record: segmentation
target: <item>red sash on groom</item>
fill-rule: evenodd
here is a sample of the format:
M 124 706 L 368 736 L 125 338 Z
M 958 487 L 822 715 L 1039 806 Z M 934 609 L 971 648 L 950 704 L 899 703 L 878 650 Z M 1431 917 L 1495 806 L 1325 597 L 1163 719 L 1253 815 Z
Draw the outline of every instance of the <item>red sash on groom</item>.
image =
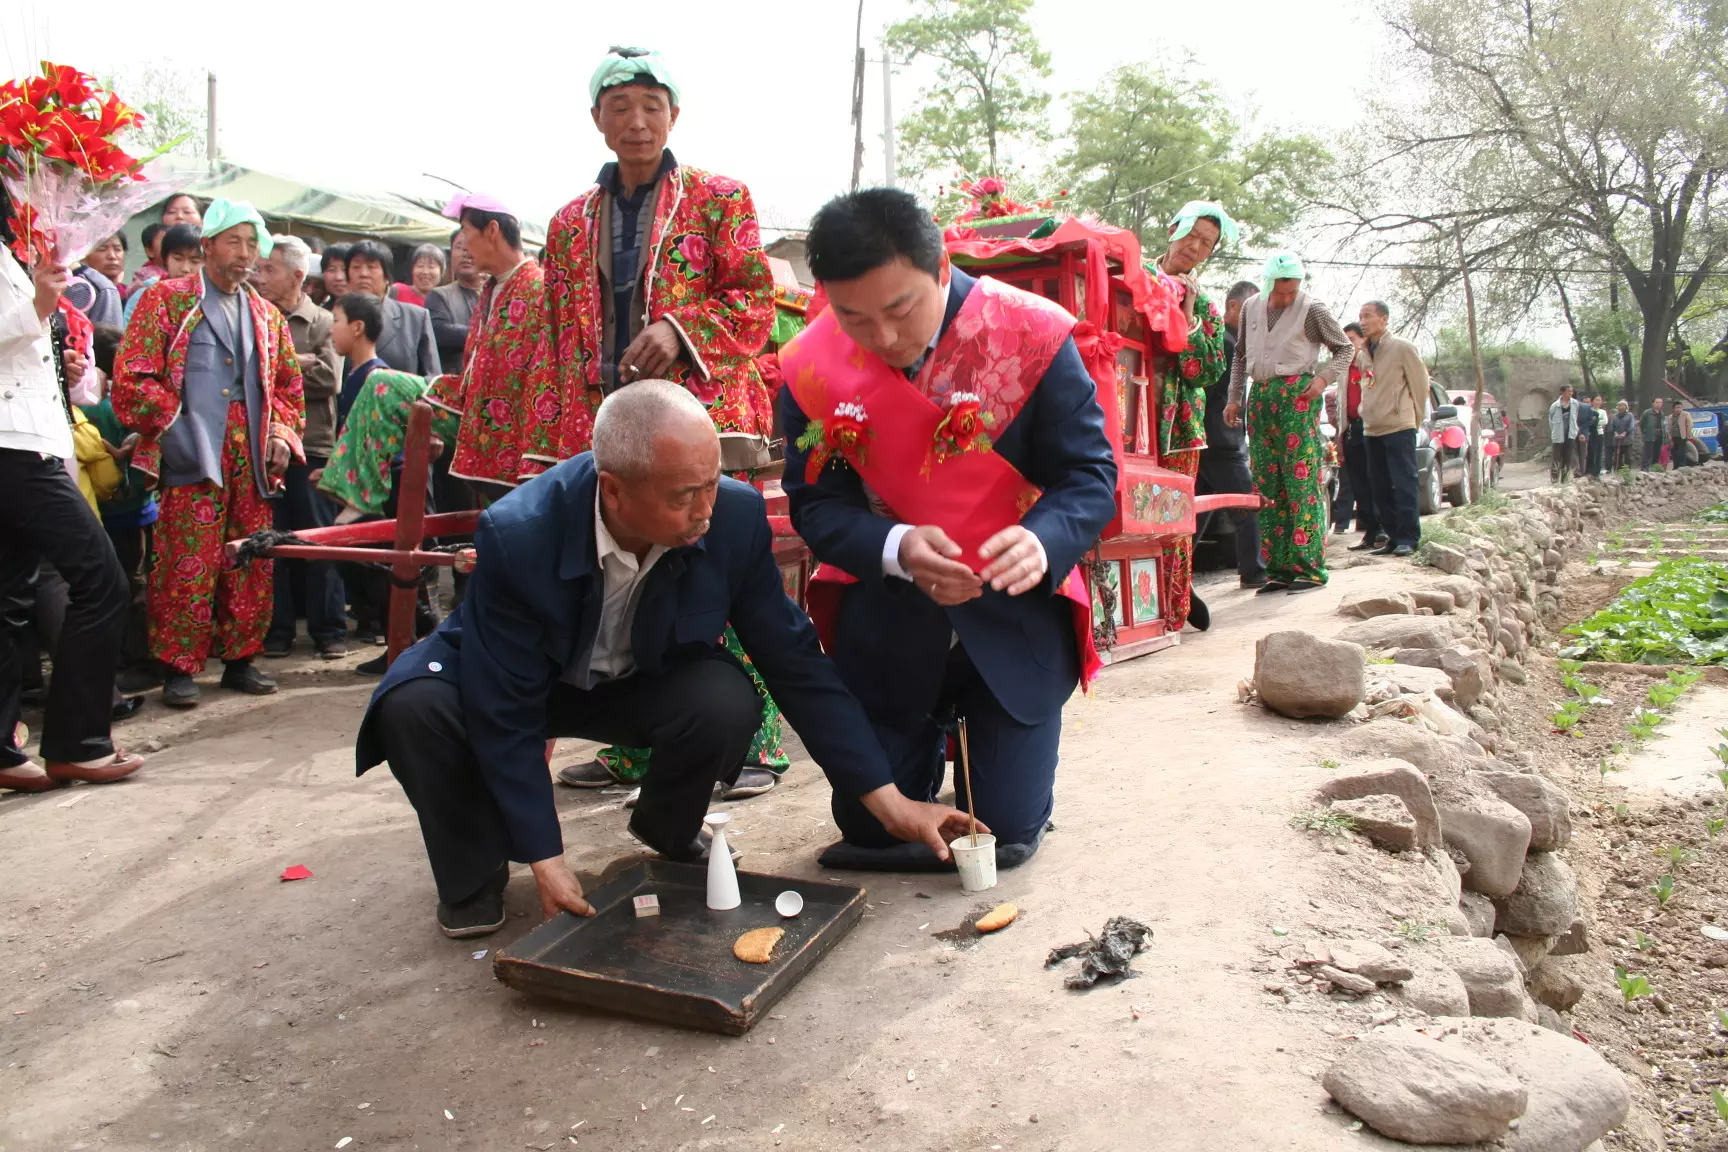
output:
M 825 312 L 780 352 L 785 381 L 811 425 L 786 431 L 809 451 L 807 476 L 811 483 L 836 455 L 857 471 L 886 515 L 902 523 L 939 525 L 963 550 L 961 560 L 978 572 L 988 565 L 977 549 L 996 532 L 1019 522 L 1041 494 L 992 444 L 1020 412 L 1075 324 L 1074 318 L 1052 302 L 989 278 L 980 278 L 914 380 L 857 346 L 840 328 L 832 310 Z M 855 578 L 825 563 L 813 574 L 806 605 L 827 650 L 833 651 L 833 629 L 840 587 Z M 1092 639 L 1091 598 L 1077 567 L 1060 582 L 1059 593 L 1071 600 L 1084 686 L 1101 666 Z

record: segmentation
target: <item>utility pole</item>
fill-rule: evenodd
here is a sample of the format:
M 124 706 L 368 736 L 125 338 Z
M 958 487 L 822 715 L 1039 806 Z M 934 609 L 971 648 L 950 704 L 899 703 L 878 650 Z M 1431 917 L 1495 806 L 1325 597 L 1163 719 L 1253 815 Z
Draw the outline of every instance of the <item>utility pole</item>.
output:
M 859 0 L 855 40 L 855 59 L 852 107 L 852 123 L 855 129 L 854 154 L 851 183 L 851 190 L 856 192 L 859 186 L 862 168 L 864 147 L 863 140 L 863 110 L 865 67 L 865 55 L 862 43 L 862 23 L 864 0 Z
M 892 60 L 884 41 L 883 47 L 884 55 L 882 60 L 884 125 L 883 132 L 883 142 L 885 157 L 885 186 L 889 188 L 897 187 L 896 155 L 891 87 Z
M 214 170 L 218 157 L 217 76 L 212 72 L 207 72 L 207 140 L 206 144 L 207 162 L 209 169 Z
M 1453 234 L 1460 270 L 1465 301 L 1468 333 L 1476 384 L 1473 399 L 1469 432 L 1470 438 L 1466 447 L 1466 466 L 1470 481 L 1470 496 L 1472 504 L 1482 499 L 1484 471 L 1480 437 L 1480 427 L 1485 381 L 1485 374 L 1479 346 L 1475 299 L 1460 228 L 1454 224 Z

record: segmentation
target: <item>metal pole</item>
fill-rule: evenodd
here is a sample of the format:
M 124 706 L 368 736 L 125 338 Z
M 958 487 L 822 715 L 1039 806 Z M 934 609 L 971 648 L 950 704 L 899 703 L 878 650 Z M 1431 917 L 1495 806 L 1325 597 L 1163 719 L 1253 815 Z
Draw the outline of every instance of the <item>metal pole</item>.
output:
M 862 23 L 864 0 L 859 0 L 855 42 L 855 60 L 852 108 L 852 121 L 855 131 L 854 154 L 851 183 L 851 191 L 857 191 L 860 183 L 864 149 L 862 124 L 865 63 L 865 55 L 862 43 Z
M 206 149 L 208 166 L 213 169 L 217 161 L 218 155 L 217 79 L 213 72 L 207 72 L 207 136 Z
M 884 118 L 883 141 L 885 157 L 885 167 L 886 187 L 893 188 L 897 186 L 896 158 L 893 110 L 891 91 L 891 75 L 892 61 L 884 41 L 883 49 L 884 55 L 882 62 L 883 72 L 883 100 Z

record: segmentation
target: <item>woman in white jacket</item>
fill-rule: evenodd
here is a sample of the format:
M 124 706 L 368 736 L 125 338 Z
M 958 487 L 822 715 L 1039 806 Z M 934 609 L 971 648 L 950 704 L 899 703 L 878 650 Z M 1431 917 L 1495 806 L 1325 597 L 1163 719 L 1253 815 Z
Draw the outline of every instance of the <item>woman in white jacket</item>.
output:
M 128 598 L 126 576 L 98 519 L 82 496 L 63 463 L 73 455 L 70 413 L 51 327 L 69 271 L 64 264 L 40 267 L 33 277 L 12 254 L 14 205 L 0 188 L 0 351 L 0 790 L 45 791 L 75 780 L 102 784 L 133 774 L 143 760 L 115 749 L 110 737 L 114 679 Z M 16 744 L 21 701 L 23 633 L 33 613 L 38 568 L 42 560 L 52 564 L 68 584 L 70 599 L 56 649 L 40 747 L 44 767 L 33 765 Z

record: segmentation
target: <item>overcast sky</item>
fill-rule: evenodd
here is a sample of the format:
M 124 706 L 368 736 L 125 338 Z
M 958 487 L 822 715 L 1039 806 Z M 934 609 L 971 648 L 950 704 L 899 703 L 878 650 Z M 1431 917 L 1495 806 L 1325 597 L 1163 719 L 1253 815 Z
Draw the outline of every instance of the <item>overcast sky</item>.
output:
M 683 108 L 671 144 L 682 160 L 744 179 L 754 191 L 766 226 L 800 227 L 827 196 L 848 186 L 851 171 L 850 76 L 857 8 L 848 0 L 816 0 L 802 4 L 720 6 L 688 0 L 622 4 L 520 2 L 399 4 L 357 0 L 317 5 L 227 3 L 213 10 L 100 0 L 72 4 L 21 0 L 0 16 L 5 66 L 15 76 L 43 56 L 106 76 L 152 61 L 167 61 L 200 78 L 207 68 L 219 76 L 220 142 L 226 159 L 336 186 L 436 195 L 444 186 L 421 175 L 428 172 L 503 196 L 527 216 L 544 217 L 585 188 L 608 155 L 588 116 L 587 78 L 611 43 L 656 47 L 668 57 L 683 87 Z M 1204 7 L 1089 0 L 1083 5 L 1039 0 L 1034 27 L 1054 59 L 1053 93 L 1084 89 L 1117 64 L 1193 56 L 1243 109 L 1260 108 L 1263 122 L 1335 135 L 1356 121 L 1355 72 L 1338 62 L 1365 59 L 1380 33 L 1359 1 L 1220 4 L 1209 21 Z M 866 181 L 881 182 L 882 71 L 871 67 L 866 98 Z M 872 57 L 882 28 L 908 12 L 900 0 L 865 0 L 864 26 Z M 914 101 L 920 77 L 916 69 L 895 76 L 894 97 L 902 114 Z M 1171 26 L 1159 11 L 1190 17 L 1186 26 Z M 1084 24 L 1063 18 L 1083 9 Z
M 683 89 L 683 107 L 670 143 L 683 161 L 742 179 L 753 189 L 765 228 L 801 228 L 825 198 L 847 187 L 852 167 L 851 68 L 857 7 L 853 0 L 809 0 L 803 4 L 718 6 L 693 0 L 614 4 L 497 0 L 484 4 L 433 2 L 408 5 L 361 0 L 310 6 L 232 3 L 212 11 L 116 0 L 16 1 L 0 10 L 0 65 L 16 76 L 44 56 L 103 76 L 157 62 L 187 72 L 200 102 L 203 72 L 219 76 L 220 143 L 225 159 L 339 189 L 396 191 L 437 199 L 451 190 L 427 173 L 499 195 L 527 218 L 542 220 L 589 185 L 608 154 L 590 119 L 586 80 L 609 44 L 656 47 L 670 60 Z M 1085 89 L 1117 65 L 1149 60 L 1172 64 L 1191 57 L 1243 118 L 1258 126 L 1311 131 L 1332 142 L 1360 128 L 1362 99 L 1386 39 L 1369 0 L 1240 0 L 1232 4 L 1149 5 L 1142 0 L 1038 0 L 1032 21 L 1055 66 L 1048 89 L 1057 95 Z M 1315 269 L 1322 296 L 1347 309 L 1391 288 L 1390 277 Z M 882 72 L 870 66 L 865 103 L 866 184 L 882 181 Z M 880 31 L 910 10 L 905 0 L 865 0 L 864 25 L 869 56 L 880 57 Z M 917 66 L 895 73 L 893 91 L 897 114 L 910 108 L 927 73 Z M 1217 268 L 1209 279 L 1234 279 L 1231 269 Z

